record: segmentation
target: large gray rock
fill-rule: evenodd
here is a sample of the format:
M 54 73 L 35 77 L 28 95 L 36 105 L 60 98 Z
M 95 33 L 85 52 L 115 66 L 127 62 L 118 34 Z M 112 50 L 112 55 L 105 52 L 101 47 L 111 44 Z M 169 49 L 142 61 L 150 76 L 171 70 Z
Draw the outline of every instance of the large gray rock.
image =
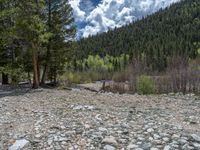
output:
M 200 149 L 200 144 L 198 143 L 193 143 L 193 145 L 196 149 Z
M 14 144 L 8 148 L 10 149 L 8 150 L 20 150 L 25 147 L 29 144 L 29 143 L 30 142 L 25 139 L 19 139 L 21 140 L 16 140 Z
M 196 135 L 197 134 L 192 134 L 191 136 L 194 141 L 200 142 L 200 136 Z

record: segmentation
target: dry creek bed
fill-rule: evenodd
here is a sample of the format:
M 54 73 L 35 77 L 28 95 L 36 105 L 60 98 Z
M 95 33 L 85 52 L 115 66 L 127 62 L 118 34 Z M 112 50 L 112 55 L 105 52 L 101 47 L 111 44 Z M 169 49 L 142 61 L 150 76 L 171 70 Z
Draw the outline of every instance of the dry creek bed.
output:
M 0 150 L 89 150 L 200 150 L 200 97 L 190 94 L 185 95 L 179 94 L 174 94 L 150 96 L 146 96 L 123 94 L 122 95 L 110 93 L 97 93 L 82 89 L 62 90 L 51 89 L 25 90 L 12 90 L 8 91 L 0 90 Z

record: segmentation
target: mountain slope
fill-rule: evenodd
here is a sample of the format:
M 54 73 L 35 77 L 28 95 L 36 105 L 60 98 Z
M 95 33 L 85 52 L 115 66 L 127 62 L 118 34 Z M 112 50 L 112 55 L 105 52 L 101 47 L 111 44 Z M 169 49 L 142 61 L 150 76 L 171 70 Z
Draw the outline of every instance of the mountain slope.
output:
M 186 55 L 191 57 L 195 57 L 197 52 L 196 50 L 198 45 L 196 44 L 200 42 L 200 0 L 183 0 L 180 2 L 172 5 L 172 6 L 158 12 L 141 20 L 124 27 L 117 29 L 112 30 L 105 33 L 90 37 L 86 39 L 81 39 L 78 43 L 77 57 L 79 55 L 79 59 L 87 57 L 89 55 L 97 55 L 103 56 L 107 54 L 117 56 L 123 53 L 127 53 L 131 55 L 144 55 L 149 59 L 149 63 L 162 60 L 166 61 L 168 56 L 177 55 Z
M 121 27 L 128 24 L 149 14 L 151 14 L 157 11 L 161 8 L 165 8 L 173 3 L 174 3 L 180 0 L 70 0 L 70 2 L 72 5 L 78 28 L 78 37 L 87 37 L 90 35 L 96 35 L 96 33 L 100 33 L 108 31 L 108 29 L 113 29 L 116 27 Z M 94 4 L 95 2 L 96 1 L 96 4 Z

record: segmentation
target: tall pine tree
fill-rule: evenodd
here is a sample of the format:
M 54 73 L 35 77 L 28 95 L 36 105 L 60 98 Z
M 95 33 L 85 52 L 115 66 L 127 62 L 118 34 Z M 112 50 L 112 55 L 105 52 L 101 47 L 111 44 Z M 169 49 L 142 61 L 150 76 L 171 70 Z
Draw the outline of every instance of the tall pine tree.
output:
M 47 48 L 44 66 L 44 69 L 41 81 L 42 85 L 43 83 L 44 85 L 47 75 L 48 72 L 51 80 L 52 78 L 55 84 L 56 82 L 56 78 L 59 71 L 61 71 L 63 66 L 66 59 L 69 54 L 69 50 L 68 45 L 70 41 L 74 39 L 75 35 L 74 19 L 73 18 L 72 9 L 69 4 L 68 0 L 46 0 L 46 15 L 45 13 L 46 20 L 46 24 L 48 28 L 48 32 L 52 33 L 51 34 L 51 37 L 50 37 L 46 46 Z

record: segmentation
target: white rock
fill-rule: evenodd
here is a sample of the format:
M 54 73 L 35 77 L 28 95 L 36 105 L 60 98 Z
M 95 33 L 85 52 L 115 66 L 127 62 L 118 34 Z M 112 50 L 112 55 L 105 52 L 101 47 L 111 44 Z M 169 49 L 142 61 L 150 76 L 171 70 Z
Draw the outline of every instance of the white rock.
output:
M 97 114 L 95 117 L 96 120 L 101 122 L 102 120 L 102 118 L 100 118 L 101 114 Z
M 154 139 L 159 139 L 161 137 L 157 134 L 155 134 L 153 135 Z
M 105 147 L 104 145 L 104 150 L 115 150 L 116 148 L 110 145 L 106 145 Z
M 42 136 L 42 134 L 36 134 L 35 137 L 37 138 L 41 138 Z
M 133 150 L 144 150 L 141 148 L 136 148 Z
M 195 148 L 191 146 L 190 146 L 187 144 L 186 144 L 182 146 L 182 150 L 193 150 Z
M 149 137 L 149 141 L 153 141 L 154 140 L 153 137 Z
M 198 142 L 200 142 L 200 136 L 196 135 L 197 134 L 192 134 L 191 136 L 193 139 L 194 140 Z
M 172 149 L 171 146 L 167 145 L 168 146 L 165 146 L 163 150 L 171 150 Z
M 90 110 L 91 111 L 95 109 L 95 107 L 90 105 L 82 105 L 72 106 L 74 105 L 70 106 L 75 110 Z
M 146 130 L 148 131 L 146 132 L 150 133 L 154 132 L 154 129 L 152 128 L 150 128 Z
M 116 146 L 117 144 L 117 142 L 114 137 L 110 136 L 111 137 L 105 137 L 102 142 L 103 143 L 114 145 Z
M 183 139 L 179 139 L 178 142 L 182 144 L 188 143 L 187 142 L 187 140 Z
M 135 149 L 133 148 L 138 148 L 138 145 L 133 144 L 129 144 L 127 147 L 128 150 Z
M 170 139 L 168 137 L 164 137 L 163 140 L 163 141 L 168 142 Z
M 8 150 L 20 150 L 29 144 L 29 143 L 30 142 L 25 139 L 20 139 L 22 140 L 16 140 L 14 144 L 8 148 L 10 149 Z
M 157 148 L 152 148 L 149 150 L 160 150 Z
M 48 139 L 48 142 L 47 140 L 48 145 L 51 145 L 53 141 L 53 139 Z
M 180 138 L 180 135 L 174 134 L 172 135 L 172 139 L 176 139 Z
M 198 149 L 200 149 L 200 144 L 198 143 L 193 143 L 193 146 Z
M 107 129 L 102 127 L 99 127 L 99 131 L 103 132 L 107 132 Z

